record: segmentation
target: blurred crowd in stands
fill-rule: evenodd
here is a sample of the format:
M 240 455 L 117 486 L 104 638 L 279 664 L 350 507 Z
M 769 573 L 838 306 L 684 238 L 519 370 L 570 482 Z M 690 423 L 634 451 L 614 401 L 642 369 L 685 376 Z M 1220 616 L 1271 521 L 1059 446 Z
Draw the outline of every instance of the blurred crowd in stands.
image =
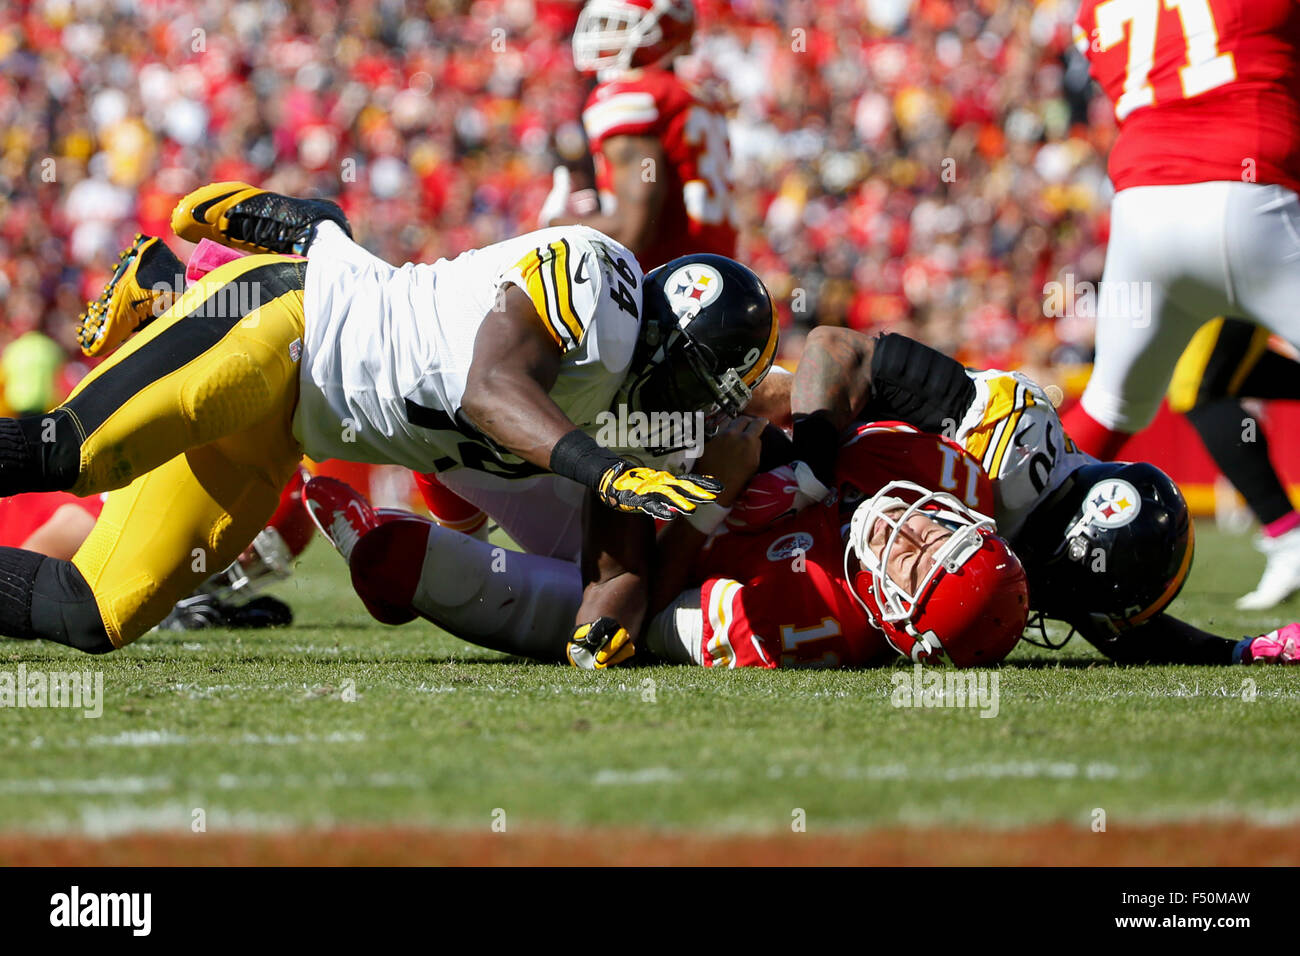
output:
M 56 402 L 86 370 L 74 344 L 75 317 L 106 281 L 119 249 L 138 231 L 170 237 L 167 220 L 176 198 L 205 181 L 243 179 L 285 192 L 335 198 L 351 217 L 358 239 L 389 261 L 430 260 L 534 228 L 556 158 L 580 143 L 579 112 L 592 80 L 574 73 L 568 44 L 579 0 L 9 0 L 0 10 L 0 404 L 24 412 Z M 1047 378 L 1089 359 L 1092 327 L 1087 315 L 1045 315 L 1045 284 L 1095 281 L 1102 271 L 1110 194 L 1104 164 L 1115 129 L 1107 103 L 1089 88 L 1086 65 L 1070 44 L 1074 0 L 739 0 L 700 0 L 696 53 L 678 67 L 693 82 L 712 86 L 732 104 L 733 173 L 742 258 L 766 279 L 783 312 L 783 362 L 797 361 L 805 329 L 825 323 L 906 331 L 978 365 L 1021 366 Z

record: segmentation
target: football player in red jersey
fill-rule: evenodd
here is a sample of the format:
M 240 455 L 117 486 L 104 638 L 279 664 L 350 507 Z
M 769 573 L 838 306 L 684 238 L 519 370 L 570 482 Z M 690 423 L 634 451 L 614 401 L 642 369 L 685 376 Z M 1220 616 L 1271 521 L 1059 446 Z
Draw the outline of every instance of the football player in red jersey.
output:
M 890 662 L 897 653 L 917 662 L 946 658 L 958 667 L 996 664 L 1010 652 L 1024 630 L 1029 610 L 1025 570 L 984 511 L 992 512 L 993 490 L 978 461 L 953 442 L 894 421 L 857 426 L 840 447 L 834 494 L 823 501 L 769 522 L 770 504 L 783 498 L 774 481 L 798 482 L 792 472 L 760 475 L 733 509 L 728 528 L 711 537 L 696 557 L 690 576 L 700 586 L 689 588 L 651 621 L 645 646 L 657 659 L 710 666 L 865 666 Z
M 103 495 L 80 498 L 66 492 L 34 492 L 0 498 L 0 546 L 19 547 L 57 558 L 70 559 L 90 532 L 103 507 Z
M 1258 323 L 1293 343 L 1300 343 L 1300 275 L 1293 266 L 1300 247 L 1300 8 L 1289 0 L 1083 0 L 1076 24 L 1076 45 L 1090 60 L 1092 74 L 1113 102 L 1120 130 L 1108 164 L 1115 191 L 1108 251 L 1097 302 L 1096 364 L 1080 404 L 1065 420 L 1068 431 L 1083 450 L 1102 459 L 1112 458 L 1128 435 L 1146 426 L 1155 414 L 1181 353 L 1200 326 L 1219 315 L 1234 315 Z
M 857 429 L 845 442 L 838 468 L 837 497 L 794 514 L 774 513 L 767 505 L 782 495 L 771 485 L 795 478 L 778 473 L 750 490 L 714 534 L 696 538 L 697 557 L 664 568 L 659 612 L 636 642 L 653 659 L 710 666 L 864 666 L 894 659 L 894 651 L 920 662 L 943 655 L 959 666 L 997 663 L 1014 646 L 1025 626 L 1028 607 L 1024 568 L 975 505 L 992 507 L 992 487 L 976 460 L 952 442 L 899 423 L 878 423 Z M 422 616 L 467 640 L 501 651 L 584 666 L 600 649 L 572 639 L 570 622 L 581 595 L 580 576 L 572 563 L 496 549 L 415 516 L 377 516 L 355 492 L 329 479 L 313 479 L 306 496 L 319 524 L 351 564 L 354 587 L 377 620 L 396 624 Z
M 1165 612 L 1187 578 L 1193 555 L 1193 529 L 1183 496 L 1166 474 L 1146 463 L 1100 462 L 1075 447 L 1046 394 L 1022 373 L 967 369 L 941 352 L 897 334 L 871 336 L 841 328 L 821 327 L 809 334 L 793 386 L 794 440 L 788 454 L 828 484 L 835 469 L 836 437 L 854 422 L 893 417 L 950 437 L 979 460 L 993 482 L 995 519 L 1028 571 L 1031 606 L 1039 617 L 1063 621 L 1114 660 L 1126 663 L 1300 663 L 1300 625 L 1294 623 L 1269 634 L 1233 641 L 1199 630 Z
M 582 118 L 595 162 L 600 212 L 582 217 L 567 215 L 568 188 L 564 173 L 557 173 L 557 184 L 542 213 L 542 225 L 581 222 L 616 238 L 634 252 L 645 271 L 689 252 L 708 252 L 734 257 L 737 234 L 731 218 L 728 127 L 721 108 L 688 88 L 673 70 L 673 61 L 688 50 L 696 22 L 691 0 L 589 0 L 580 14 L 573 38 L 574 63 L 578 71 L 597 74 L 599 81 L 589 96 Z

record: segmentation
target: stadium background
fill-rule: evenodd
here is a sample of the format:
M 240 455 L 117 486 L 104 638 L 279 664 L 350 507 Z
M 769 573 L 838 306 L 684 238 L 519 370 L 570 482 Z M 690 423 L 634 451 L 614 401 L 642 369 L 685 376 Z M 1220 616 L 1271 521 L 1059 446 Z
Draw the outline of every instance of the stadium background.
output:
M 334 197 L 351 217 L 358 239 L 389 261 L 431 260 L 533 229 L 555 161 L 583 150 L 578 117 L 590 81 L 573 71 L 568 42 L 581 0 L 287 2 L 40 0 L 5 4 L 0 15 L 0 406 L 9 411 L 52 406 L 88 371 L 74 344 L 75 315 L 99 293 L 119 250 L 136 231 L 167 236 L 178 253 L 187 251 L 166 226 L 174 201 L 202 182 L 240 178 L 283 192 Z M 1063 316 L 1045 316 L 1044 285 L 1055 280 L 1074 290 L 1099 279 L 1104 261 L 1110 193 L 1104 165 L 1115 131 L 1110 108 L 1089 86 L 1085 63 L 1069 44 L 1075 0 L 825 0 L 802 2 L 700 0 L 696 54 L 681 64 L 690 80 L 720 89 L 729 101 L 741 259 L 763 276 L 782 310 L 782 363 L 797 363 L 805 330 L 821 323 L 905 331 L 978 366 L 1020 367 L 1070 398 L 1080 392 L 1091 356 L 1092 322 L 1067 296 Z M 1180 481 L 1196 511 L 1213 509 L 1216 472 L 1188 425 L 1166 413 L 1126 451 L 1159 462 Z M 1274 443 L 1284 477 L 1300 477 L 1300 447 Z M 1264 418 L 1270 431 L 1300 425 L 1293 409 L 1276 406 Z

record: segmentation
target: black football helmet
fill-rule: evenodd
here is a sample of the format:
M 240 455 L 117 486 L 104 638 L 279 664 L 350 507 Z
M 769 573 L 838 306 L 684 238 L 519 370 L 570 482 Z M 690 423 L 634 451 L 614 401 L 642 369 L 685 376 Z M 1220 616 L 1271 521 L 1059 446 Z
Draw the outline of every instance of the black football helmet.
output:
M 747 404 L 754 388 L 765 377 L 775 358 L 779 325 L 770 293 L 755 273 L 732 259 L 712 254 L 691 254 L 674 259 L 647 274 L 643 284 L 642 323 L 628 375 L 617 400 L 633 411 L 689 413 L 718 410 L 734 416 Z
M 1179 593 L 1190 571 L 1194 549 L 1194 532 L 1186 503 L 1175 483 L 1161 470 L 1148 463 L 1100 462 L 1077 468 L 1046 502 L 1035 509 L 1016 547 L 1029 574 L 1031 607 L 1045 615 L 1082 628 L 1087 621 L 1115 634 L 1142 623 L 1167 607 Z

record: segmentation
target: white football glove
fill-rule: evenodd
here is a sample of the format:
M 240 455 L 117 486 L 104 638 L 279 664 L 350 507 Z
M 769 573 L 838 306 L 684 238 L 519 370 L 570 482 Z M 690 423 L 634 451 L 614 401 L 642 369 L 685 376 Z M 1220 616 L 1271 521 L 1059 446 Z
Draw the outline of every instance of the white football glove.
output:
M 544 202 L 538 217 L 539 227 L 543 228 L 547 227 L 556 219 L 564 216 L 568 209 L 571 189 L 569 168 L 561 164 L 553 169 L 553 187 Z

